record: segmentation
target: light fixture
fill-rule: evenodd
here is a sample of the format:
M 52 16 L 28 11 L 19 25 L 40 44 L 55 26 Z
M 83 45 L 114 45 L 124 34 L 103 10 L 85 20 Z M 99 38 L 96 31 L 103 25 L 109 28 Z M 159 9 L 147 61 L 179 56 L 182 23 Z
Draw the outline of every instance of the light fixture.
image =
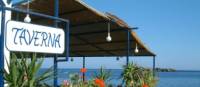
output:
M 110 21 L 108 24 L 108 36 L 106 38 L 107 42 L 111 42 L 112 40 L 112 38 L 110 34 Z
M 31 22 L 31 18 L 30 17 L 28 13 L 24 19 L 24 22 L 30 23 Z
M 72 63 L 74 60 L 74 58 L 72 56 L 70 60 Z
M 136 53 L 138 53 L 139 52 L 138 47 L 136 42 L 135 54 Z
M 118 62 L 120 59 L 118 55 L 116 59 Z
M 30 15 L 28 14 L 27 13 L 25 19 L 24 17 L 24 22 L 30 23 L 31 21 Z M 27 12 L 29 12 L 29 0 L 27 0 Z

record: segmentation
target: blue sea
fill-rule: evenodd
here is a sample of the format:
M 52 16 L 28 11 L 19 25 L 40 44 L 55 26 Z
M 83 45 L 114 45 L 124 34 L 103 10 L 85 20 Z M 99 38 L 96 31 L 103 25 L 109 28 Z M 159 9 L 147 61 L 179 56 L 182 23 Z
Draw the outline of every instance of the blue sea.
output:
M 158 87 L 200 87 L 200 71 L 178 71 L 176 72 L 157 72 L 158 81 L 157 86 Z M 63 80 L 68 80 L 69 76 L 69 74 L 73 73 L 77 73 L 81 75 L 80 70 L 78 69 L 59 69 L 58 72 L 58 83 L 61 84 Z M 110 70 L 109 70 L 112 74 L 111 78 L 110 83 L 114 85 L 114 87 L 115 87 L 119 84 L 121 84 L 122 80 L 120 76 L 122 71 L 123 70 L 117 69 L 112 69 Z M 86 79 L 88 80 L 92 77 L 97 73 L 98 73 L 98 70 L 94 69 L 89 69 L 86 74 Z M 53 80 L 48 80 L 48 83 L 51 84 L 53 83 Z M 41 71 L 43 71 L 42 69 Z

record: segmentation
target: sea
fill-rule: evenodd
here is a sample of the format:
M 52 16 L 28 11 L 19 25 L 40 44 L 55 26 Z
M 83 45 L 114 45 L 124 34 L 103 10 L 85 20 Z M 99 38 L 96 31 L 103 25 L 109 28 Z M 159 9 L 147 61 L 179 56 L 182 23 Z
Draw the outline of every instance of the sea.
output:
M 200 71 L 185 71 L 181 70 L 183 71 L 169 72 L 157 72 L 156 75 L 158 80 L 157 87 L 200 87 Z M 69 75 L 73 73 L 78 73 L 76 74 L 82 75 L 79 69 L 59 69 L 58 72 L 58 84 L 60 84 L 65 80 L 69 80 Z M 109 82 L 110 83 L 114 86 L 112 87 L 118 87 L 116 86 L 122 83 L 121 75 L 122 71 L 121 69 L 110 69 L 106 71 L 110 71 L 111 73 L 112 74 L 110 79 Z M 89 80 L 95 76 L 98 72 L 100 70 L 94 69 L 88 69 L 86 75 L 86 79 Z M 53 80 L 51 79 L 45 82 L 49 83 L 47 84 L 53 85 Z M 46 70 L 41 68 L 40 73 Z

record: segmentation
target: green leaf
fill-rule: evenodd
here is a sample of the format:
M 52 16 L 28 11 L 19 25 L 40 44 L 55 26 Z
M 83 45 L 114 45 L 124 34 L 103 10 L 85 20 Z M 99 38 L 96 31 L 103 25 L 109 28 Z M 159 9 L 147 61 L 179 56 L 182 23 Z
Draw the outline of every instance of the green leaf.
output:
M 3 70 L 3 71 L 5 82 L 6 83 L 8 84 L 8 87 L 38 87 L 38 86 L 40 87 L 41 84 L 43 84 L 42 80 L 46 80 L 47 79 L 51 76 L 52 76 L 52 72 L 51 70 L 53 69 L 50 69 L 43 74 L 42 74 L 37 77 L 36 74 L 39 70 L 43 62 L 43 59 L 39 60 L 37 60 L 36 54 L 33 54 L 31 57 L 32 60 L 30 61 L 29 62 L 28 58 L 31 58 L 26 55 L 24 57 L 24 54 L 20 53 L 20 57 L 22 57 L 18 59 L 18 57 L 13 53 L 11 53 L 10 63 L 8 63 L 8 61 L 7 61 L 9 72 L 5 71 L 7 70 Z M 45 87 L 48 85 L 42 85 Z M 41 79 L 38 79 L 39 78 Z

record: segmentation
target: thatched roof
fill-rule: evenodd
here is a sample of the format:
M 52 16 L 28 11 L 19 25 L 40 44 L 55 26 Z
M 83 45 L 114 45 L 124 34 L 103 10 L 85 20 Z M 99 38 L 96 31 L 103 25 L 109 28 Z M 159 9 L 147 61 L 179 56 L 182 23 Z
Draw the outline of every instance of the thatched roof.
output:
M 109 13 L 102 13 L 89 6 L 82 1 L 80 0 L 59 0 L 59 17 L 66 19 L 70 21 L 70 56 L 101 56 L 126 56 L 127 54 L 127 29 L 131 34 L 131 56 L 155 56 L 155 54 L 150 51 L 140 40 L 137 36 L 135 32 L 122 20 L 115 16 Z M 32 11 L 50 15 L 54 16 L 54 0 L 33 0 L 30 5 L 30 7 Z M 53 25 L 53 22 L 54 21 L 32 16 L 33 23 L 49 25 Z M 111 30 L 112 42 L 107 42 L 106 40 L 108 22 L 112 21 L 111 26 Z M 139 49 L 140 53 L 134 53 L 134 50 L 137 42 Z M 23 14 L 19 14 L 19 19 L 23 20 L 24 15 Z M 25 8 L 25 5 L 20 5 L 19 8 Z M 15 19 L 16 14 L 12 14 L 15 16 L 13 19 Z

